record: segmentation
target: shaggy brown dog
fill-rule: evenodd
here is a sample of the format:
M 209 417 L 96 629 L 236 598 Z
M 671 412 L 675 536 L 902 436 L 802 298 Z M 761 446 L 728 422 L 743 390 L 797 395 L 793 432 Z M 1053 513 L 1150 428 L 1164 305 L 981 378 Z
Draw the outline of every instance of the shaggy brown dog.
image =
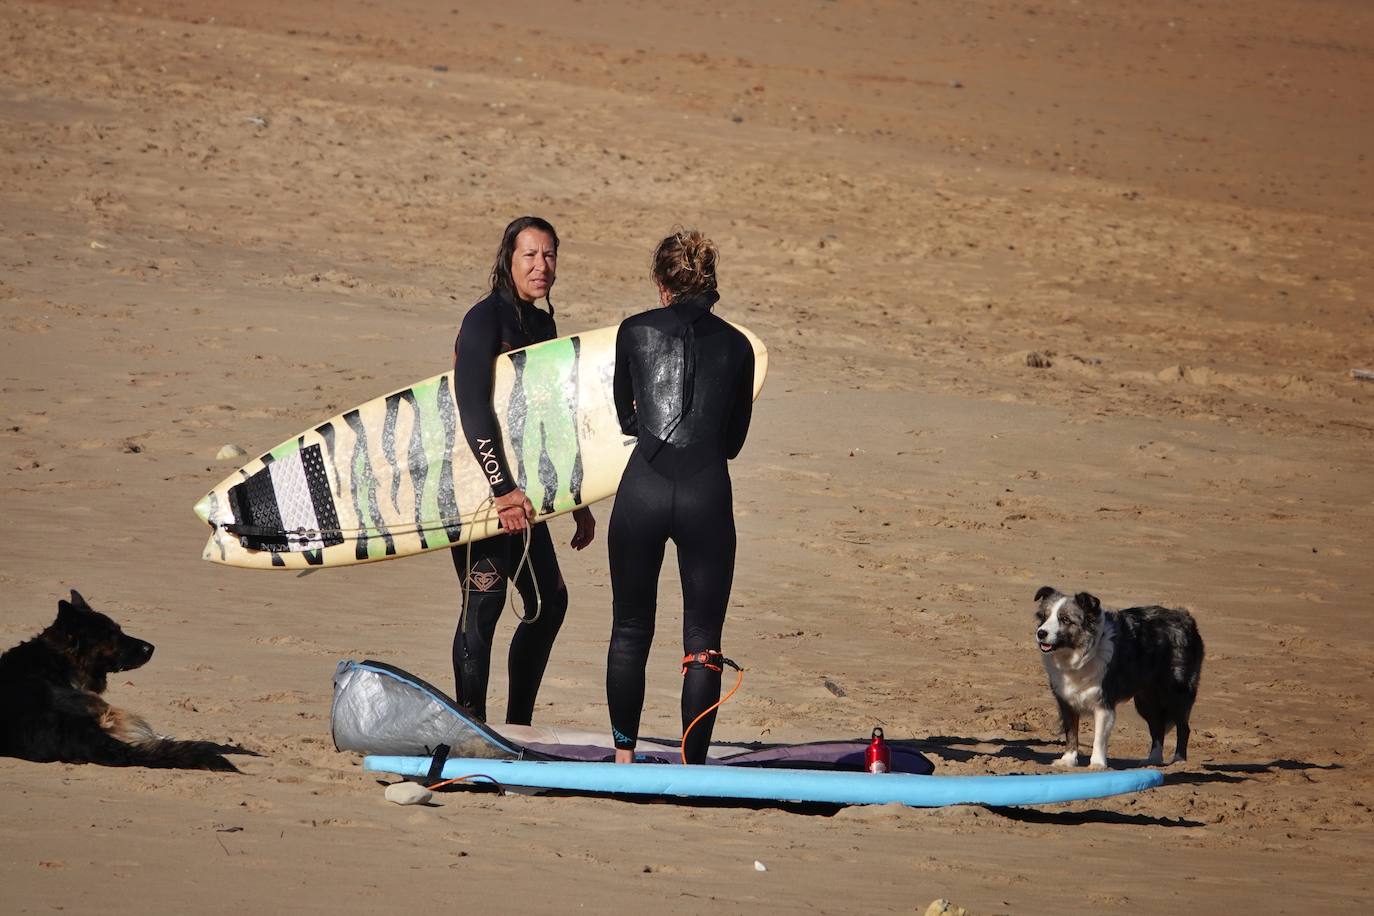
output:
M 70 601 L 60 601 L 56 621 L 34 638 L 0 654 L 0 754 L 41 762 L 97 763 L 106 765 L 204 769 L 239 772 L 222 754 L 251 752 L 206 741 L 180 741 L 156 734 L 142 718 L 109 705 L 101 698 L 109 673 L 139 668 L 152 657 L 153 644 L 126 635 L 112 619 L 90 608 L 80 594 L 73 590 Z

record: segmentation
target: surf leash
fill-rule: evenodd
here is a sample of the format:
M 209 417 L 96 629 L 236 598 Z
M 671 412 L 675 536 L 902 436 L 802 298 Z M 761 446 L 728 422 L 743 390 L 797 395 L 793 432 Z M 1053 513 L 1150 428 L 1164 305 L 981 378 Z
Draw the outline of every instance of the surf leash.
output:
M 446 779 L 442 779 L 442 771 L 450 752 L 450 746 L 442 743 L 437 745 L 432 755 L 427 775 L 419 782 L 428 790 L 432 791 L 456 784 L 472 785 L 472 780 L 484 779 L 488 781 L 504 794 L 505 789 L 494 777 L 483 773 L 476 773 Z
M 535 607 L 533 613 L 527 616 L 517 614 L 517 619 L 522 623 L 531 624 L 537 621 L 542 613 L 542 598 L 533 567 L 529 560 L 533 529 L 531 524 L 524 529 L 523 548 L 520 560 L 512 574 L 508 578 L 508 582 L 513 583 L 527 566 L 531 579 L 535 596 Z M 472 575 L 472 562 L 471 557 L 473 540 L 465 543 L 465 567 L 467 574 L 463 582 L 463 598 L 459 624 L 459 633 L 465 632 L 465 622 L 469 604 Z M 476 519 L 478 511 L 487 513 L 482 517 L 482 522 L 489 521 L 491 511 L 495 509 L 494 497 L 489 495 L 479 504 L 479 508 L 472 514 L 472 518 Z M 511 589 L 507 588 L 507 602 Z
M 495 505 L 493 497 L 487 496 L 474 511 L 456 516 L 422 520 L 403 526 L 368 526 L 349 528 L 323 528 L 309 529 L 302 527 L 292 530 L 234 523 L 218 523 L 219 527 L 229 534 L 241 537 L 296 539 L 304 548 L 313 540 L 322 541 L 327 534 L 343 537 L 420 534 L 430 531 L 445 530 L 456 522 L 460 526 L 490 522 Z M 542 613 L 542 601 L 533 567 L 528 563 L 533 527 L 527 526 L 524 532 L 524 543 L 521 558 L 509 581 L 514 581 L 528 564 L 536 595 L 535 610 L 530 616 L 519 616 L 520 623 L 535 623 Z M 464 582 L 463 606 L 459 622 L 460 632 L 464 625 L 471 585 L 470 581 L 472 540 L 466 542 L 466 567 L 470 575 Z
M 490 520 L 492 514 L 486 504 L 489 497 L 476 510 L 458 515 L 422 520 L 401 525 L 374 525 L 353 527 L 311 528 L 300 527 L 293 529 L 244 524 L 236 522 L 220 522 L 216 525 L 229 534 L 261 538 L 280 538 L 288 540 L 297 539 L 303 547 L 313 540 L 322 540 L 327 534 L 343 537 L 397 535 L 423 534 L 427 532 L 444 530 L 456 524 L 460 527 Z
M 701 652 L 688 654 L 682 659 L 682 674 L 685 678 L 689 666 L 695 665 L 723 673 L 723 666 L 729 666 L 737 671 L 737 681 L 728 693 L 694 718 L 684 731 L 681 740 L 680 752 L 682 764 L 687 764 L 686 753 L 686 742 L 688 734 L 701 720 L 714 711 L 733 696 L 742 684 L 744 669 L 735 662 L 716 650 L 709 650 Z
M 505 789 L 495 778 L 487 774 L 476 773 L 458 777 L 449 778 L 425 787 L 427 789 L 433 791 L 457 784 L 470 785 L 477 785 L 472 780 L 486 780 L 499 791 L 504 793 Z

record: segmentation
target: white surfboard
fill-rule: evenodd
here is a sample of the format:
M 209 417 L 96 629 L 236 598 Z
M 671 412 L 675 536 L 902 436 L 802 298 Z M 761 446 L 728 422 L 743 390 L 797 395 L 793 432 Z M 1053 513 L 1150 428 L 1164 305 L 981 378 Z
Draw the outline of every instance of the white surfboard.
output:
M 193 511 L 213 529 L 202 556 L 212 562 L 249 568 L 300 569 L 374 562 L 467 543 L 493 535 L 499 530 L 488 483 L 463 436 L 450 371 L 366 402 L 301 432 L 231 474 L 197 502 Z M 539 521 L 614 495 L 635 441 L 620 431 L 612 392 L 617 327 L 612 326 L 548 341 L 500 355 L 496 360 L 493 400 L 511 470 L 533 504 Z M 767 372 L 767 350 L 754 334 L 736 325 L 752 344 L 755 357 L 754 394 L 757 398 Z

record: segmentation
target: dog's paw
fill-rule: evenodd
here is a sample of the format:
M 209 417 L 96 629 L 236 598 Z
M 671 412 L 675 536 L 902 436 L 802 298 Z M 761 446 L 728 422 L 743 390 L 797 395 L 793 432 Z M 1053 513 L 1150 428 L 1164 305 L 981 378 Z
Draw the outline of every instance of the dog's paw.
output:
M 1080 754 L 1076 751 L 1068 751 L 1054 761 L 1054 765 L 1058 767 L 1070 768 L 1077 767 L 1080 761 Z
M 1089 768 L 1094 769 L 1109 769 L 1109 765 L 1107 759 L 1104 757 L 1100 758 L 1095 756 L 1089 760 Z

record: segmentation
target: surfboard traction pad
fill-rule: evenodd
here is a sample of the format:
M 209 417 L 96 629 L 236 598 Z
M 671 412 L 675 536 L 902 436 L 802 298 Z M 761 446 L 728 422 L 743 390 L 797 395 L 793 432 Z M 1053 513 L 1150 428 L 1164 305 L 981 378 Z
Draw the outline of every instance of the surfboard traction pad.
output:
M 454 700 L 425 681 L 395 666 L 372 660 L 359 661 L 341 660 L 335 670 L 331 725 L 335 748 L 371 756 L 408 757 L 432 757 L 441 745 L 447 745 L 451 757 L 574 762 L 602 762 L 614 758 L 613 745 L 524 743 L 514 741 L 466 713 Z M 747 767 L 779 767 L 862 772 L 867 740 L 785 744 L 752 743 L 722 751 L 719 745 L 708 764 Z M 925 755 L 892 743 L 892 772 L 929 775 L 935 768 Z M 637 758 L 646 763 L 681 764 L 680 755 L 671 749 L 642 752 Z M 644 739 L 655 745 L 677 745 L 667 739 Z
M 298 448 L 299 461 L 265 461 L 264 467 L 228 491 L 229 506 L 237 522 L 225 527 L 231 533 L 239 535 L 242 546 L 248 549 L 277 552 L 287 550 L 316 550 L 344 543 L 320 446 L 315 444 Z

